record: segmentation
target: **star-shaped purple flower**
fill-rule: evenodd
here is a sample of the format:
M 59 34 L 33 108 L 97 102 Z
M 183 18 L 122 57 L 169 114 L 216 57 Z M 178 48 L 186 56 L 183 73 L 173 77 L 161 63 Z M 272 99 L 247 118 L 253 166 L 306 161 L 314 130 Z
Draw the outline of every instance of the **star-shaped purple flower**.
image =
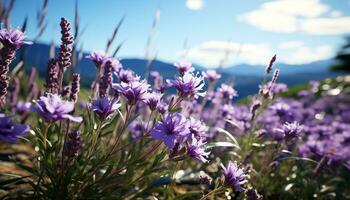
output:
M 239 168 L 236 161 L 232 162 L 233 161 L 229 161 L 228 165 L 225 167 L 226 166 L 222 166 L 223 170 L 224 170 L 225 184 L 233 189 L 238 192 L 243 192 L 244 190 L 242 186 L 247 182 L 246 178 L 247 176 L 244 172 L 242 168 Z
M 187 153 L 193 158 L 204 163 L 208 162 L 207 157 L 209 156 L 210 152 L 206 152 L 205 150 L 206 150 L 204 145 L 205 145 L 202 140 L 198 140 L 194 137 L 192 137 L 192 139 L 191 143 L 188 144 Z
M 189 96 L 193 96 L 196 98 L 199 96 L 205 96 L 206 92 L 204 91 L 202 91 L 205 84 L 204 81 L 204 77 L 202 76 L 197 76 L 191 73 L 187 73 L 183 75 L 185 76 L 180 77 L 176 77 L 176 78 L 167 82 L 176 88 L 179 93 L 179 95 L 184 97 Z
M 107 97 L 101 97 L 101 98 L 93 100 L 92 101 L 91 106 L 91 110 L 97 114 L 101 119 L 105 119 L 106 118 L 116 111 L 121 105 L 117 100 L 111 100 Z
M 32 44 L 32 42 L 26 41 L 24 41 L 25 37 L 25 34 L 21 31 L 18 29 L 9 29 L 11 30 L 5 29 L 1 29 L 0 32 L 0 42 L 5 46 L 12 46 L 15 48 L 19 48 L 23 45 L 27 44 L 28 45 Z
M 149 88 L 150 87 L 145 80 L 140 80 L 142 81 L 132 81 L 128 83 L 118 83 L 112 84 L 113 89 L 118 93 L 120 93 L 127 99 L 129 104 L 132 105 L 134 105 L 139 101 L 145 100 L 147 92 Z

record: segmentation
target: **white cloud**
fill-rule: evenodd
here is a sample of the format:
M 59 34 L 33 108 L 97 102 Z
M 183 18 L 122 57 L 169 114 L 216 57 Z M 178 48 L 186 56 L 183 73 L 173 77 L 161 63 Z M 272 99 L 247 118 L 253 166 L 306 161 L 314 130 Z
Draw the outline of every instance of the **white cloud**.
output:
M 200 10 L 204 5 L 204 4 L 203 0 L 187 0 L 186 3 L 187 8 L 191 9 L 192 10 Z
M 264 3 L 257 9 L 238 16 L 238 20 L 245 22 L 262 30 L 276 32 L 290 33 L 298 31 L 302 31 L 309 34 L 321 35 L 342 34 L 350 32 L 350 16 L 346 16 L 342 17 L 342 13 L 337 10 L 332 10 L 326 5 L 320 2 L 320 0 L 280 0 L 278 1 L 273 1 Z
M 314 48 L 310 48 L 305 46 L 301 46 L 293 48 L 286 52 L 285 56 L 281 55 L 279 58 L 280 61 L 289 64 L 299 64 L 308 63 L 319 60 L 327 59 L 334 56 L 334 50 L 331 46 L 327 45 L 321 45 Z
M 284 42 L 279 45 L 280 48 L 283 49 L 292 49 L 301 47 L 305 44 L 301 41 L 286 41 L 288 42 Z
M 224 66 L 230 66 L 234 64 L 242 63 L 257 64 L 266 64 L 270 58 L 273 54 L 268 44 L 242 44 L 233 42 L 219 41 L 207 41 L 187 50 L 183 50 L 178 53 L 181 55 L 186 55 L 187 60 L 208 67 L 217 67 L 222 61 L 225 57 L 228 52 L 229 52 L 227 59 L 224 64 Z
M 324 18 L 306 19 L 301 25 L 301 30 L 311 34 L 322 35 L 341 34 L 350 32 L 350 17 L 340 17 L 336 18 Z

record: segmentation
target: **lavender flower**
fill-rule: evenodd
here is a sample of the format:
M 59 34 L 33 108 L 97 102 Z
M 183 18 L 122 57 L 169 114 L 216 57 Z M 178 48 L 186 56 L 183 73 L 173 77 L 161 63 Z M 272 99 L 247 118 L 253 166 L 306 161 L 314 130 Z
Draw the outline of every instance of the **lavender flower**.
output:
M 202 91 L 205 83 L 204 82 L 204 78 L 201 76 L 196 76 L 191 73 L 187 73 L 182 77 L 177 77 L 173 80 L 168 81 L 171 85 L 175 86 L 178 92 L 179 92 L 179 96 L 185 97 L 190 96 L 194 96 L 196 99 L 198 96 L 202 96 L 202 98 L 205 94 L 206 93 Z
M 219 94 L 220 93 L 224 99 L 228 100 L 232 100 L 234 98 L 232 97 L 238 96 L 237 92 L 233 87 L 226 84 L 222 84 L 220 88 L 218 90 Z
M 207 135 L 208 128 L 202 121 L 194 119 L 195 118 L 191 117 L 189 123 L 189 128 L 191 135 L 189 136 L 193 137 L 192 136 L 198 139 L 198 140 L 206 138 L 206 133 Z
M 147 92 L 146 97 L 144 101 L 152 111 L 156 109 L 158 104 L 159 103 L 162 96 L 163 95 L 155 92 L 151 92 L 153 93 L 148 93 Z
M 194 70 L 193 66 L 192 68 L 192 63 L 175 63 L 174 65 L 177 69 L 179 73 L 181 76 L 188 72 L 193 72 Z
M 129 104 L 131 105 L 135 105 L 136 103 L 137 102 L 141 100 L 142 101 L 146 99 L 146 95 L 149 88 L 149 86 L 145 80 L 141 80 L 143 81 L 133 81 L 129 83 L 120 83 L 112 84 L 113 89 L 117 92 L 122 94 L 128 101 Z
M 9 79 L 8 75 L 9 71 L 9 66 L 11 63 L 15 58 L 16 51 L 23 45 L 26 44 L 33 44 L 30 42 L 24 41 L 25 36 L 24 33 L 17 29 L 13 29 L 9 30 L 5 29 L 1 29 L 0 32 L 0 42 L 1 42 L 3 46 L 1 50 L 0 51 L 0 84 L 0 106 L 3 106 L 5 104 L 7 92 L 9 84 Z
M 260 108 L 261 104 L 260 100 L 256 100 L 258 99 L 254 100 L 252 105 L 250 109 L 251 116 L 251 120 L 254 120 L 255 119 L 257 110 Z
M 97 69 L 98 69 L 102 68 L 107 60 L 109 59 L 105 54 L 96 52 L 92 52 L 89 56 L 86 56 L 86 58 L 90 59 L 95 65 Z
M 163 116 L 162 120 L 157 122 L 154 127 L 152 131 L 152 136 L 153 138 L 158 140 L 162 140 L 169 149 L 172 149 L 175 145 L 176 142 L 181 143 L 185 137 L 189 134 L 188 124 L 185 117 L 182 114 L 178 113 L 170 114 L 168 113 Z
M 202 140 L 198 140 L 194 137 L 192 137 L 191 143 L 188 144 L 187 152 L 189 156 L 195 159 L 204 163 L 208 162 L 207 157 L 209 156 L 210 152 L 207 152 L 206 153 L 204 145 L 207 143 L 203 143 L 203 141 Z
M 42 116 L 45 120 L 50 121 L 54 121 L 66 119 L 76 122 L 81 122 L 83 118 L 74 116 L 73 117 L 70 113 L 74 110 L 74 103 L 72 102 L 62 100 L 61 97 L 55 94 L 49 94 L 46 96 L 41 96 L 35 103 L 32 107 L 31 107 L 34 112 L 36 112 Z
M 208 80 L 212 83 L 221 78 L 221 75 L 219 74 L 214 70 L 207 70 L 207 71 L 202 73 L 203 76 L 207 78 L 208 78 Z
M 276 130 L 284 134 L 285 138 L 288 139 L 298 138 L 299 137 L 301 132 L 303 129 L 303 127 L 297 122 L 290 123 L 286 122 L 281 129 L 278 129 Z
M 247 176 L 244 172 L 242 168 L 239 168 L 236 161 L 232 162 L 230 160 L 227 166 L 227 167 L 222 166 L 223 170 L 224 170 L 225 184 L 233 189 L 238 192 L 243 192 L 244 190 L 242 186 L 247 182 L 246 178 Z
M 266 74 L 269 74 L 271 72 L 273 65 L 276 60 L 276 55 L 274 55 L 271 59 L 268 66 L 267 66 L 265 70 Z
M 133 71 L 129 70 L 121 69 L 119 71 L 115 73 L 121 82 L 130 83 L 128 82 L 140 80 L 140 77 L 135 75 Z
M 111 100 L 107 97 L 101 97 L 101 98 L 94 100 L 92 100 L 91 109 L 94 112 L 98 115 L 102 120 L 107 118 L 108 117 L 118 109 L 121 105 L 122 104 L 119 104 L 117 100 Z
M 69 158 L 73 158 L 79 156 L 79 155 L 81 152 L 83 146 L 83 142 L 81 136 L 80 131 L 76 130 L 71 132 L 68 135 L 67 141 L 65 143 L 63 147 L 63 154 Z
M 146 124 L 143 122 L 139 120 L 136 120 L 134 121 L 130 124 L 128 128 L 131 133 L 131 136 L 133 140 L 135 140 L 139 138 L 145 134 L 147 130 L 146 129 Z
M 22 114 L 27 113 L 29 112 L 31 107 L 31 103 L 29 102 L 18 101 L 15 105 L 14 109 L 17 113 Z
M 0 140 L 12 143 L 16 141 L 18 137 L 25 135 L 29 132 L 30 129 L 29 126 L 28 126 L 24 124 L 14 124 L 11 117 L 4 115 L 6 114 L 0 113 Z
M 55 59 L 50 59 L 48 64 L 47 71 L 46 81 L 45 86 L 46 90 L 45 91 L 46 93 L 57 94 L 59 93 L 59 72 L 57 64 L 57 60 L 56 62 Z
M 113 66 L 112 60 L 107 60 L 104 68 L 104 72 L 103 75 L 100 81 L 99 90 L 99 96 L 102 97 L 108 96 L 109 92 L 109 88 L 111 83 L 112 83 L 113 73 L 112 74 L 113 68 L 112 64 Z
M 78 94 L 80 90 L 80 75 L 75 73 L 73 75 L 72 82 L 70 90 L 70 98 L 69 96 L 70 101 L 74 102 L 75 103 L 77 102 L 78 98 Z

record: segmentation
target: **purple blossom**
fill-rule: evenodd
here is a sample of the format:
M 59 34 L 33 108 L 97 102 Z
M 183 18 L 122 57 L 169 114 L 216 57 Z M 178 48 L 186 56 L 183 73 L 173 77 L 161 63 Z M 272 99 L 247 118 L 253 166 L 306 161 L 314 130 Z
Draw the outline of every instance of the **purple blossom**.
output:
M 29 131 L 30 130 L 29 126 L 28 126 L 24 124 L 14 124 L 11 117 L 4 115 L 6 114 L 0 113 L 0 140 L 12 143 L 16 141 L 18 137 L 26 135 Z
M 162 94 L 154 92 L 150 93 L 148 93 L 147 92 L 146 97 L 144 101 L 152 111 L 156 109 L 158 104 L 159 103 L 162 96 Z
M 25 35 L 23 32 L 18 29 L 9 29 L 11 30 L 5 29 L 1 29 L 0 32 L 0 42 L 5 46 L 9 46 L 13 47 L 17 49 L 26 44 L 27 45 L 31 45 L 32 43 L 33 42 L 25 41 L 24 42 L 25 36 Z
M 206 152 L 205 146 L 203 146 L 207 143 L 203 143 L 203 141 L 202 140 L 198 140 L 194 137 L 192 137 L 191 143 L 188 144 L 187 152 L 189 156 L 195 159 L 204 163 L 208 162 L 207 157 L 209 156 L 210 152 Z
M 233 189 L 238 192 L 243 192 L 244 190 L 242 186 L 247 182 L 246 178 L 247 176 L 244 172 L 242 168 L 239 168 L 236 161 L 232 162 L 230 160 L 227 166 L 228 167 L 222 166 L 222 167 L 224 171 L 225 183 L 225 184 Z
M 196 99 L 198 96 L 202 96 L 202 97 L 207 93 L 202 91 L 205 84 L 204 82 L 204 78 L 201 76 L 196 76 L 191 73 L 187 73 L 182 77 L 176 77 L 175 79 L 168 81 L 171 85 L 176 87 L 177 91 L 178 91 L 180 96 L 184 97 L 189 96 L 194 96 Z
M 207 78 L 208 78 L 209 81 L 212 82 L 212 83 L 221 78 L 221 75 L 219 74 L 214 70 L 207 70 L 207 71 L 202 73 L 203 76 Z
M 138 101 L 142 101 L 146 99 L 146 95 L 149 88 L 150 87 L 145 80 L 140 80 L 142 81 L 132 81 L 129 83 L 118 83 L 112 84 L 113 89 L 117 92 L 122 94 L 128 101 L 129 104 L 131 105 L 135 105 Z
M 62 100 L 60 96 L 55 94 L 49 94 L 46 96 L 41 96 L 35 103 L 32 107 L 31 107 L 34 112 L 36 112 L 42 116 L 45 120 L 50 121 L 54 121 L 66 119 L 77 122 L 81 122 L 83 118 L 74 116 L 73 117 L 70 113 L 75 110 L 74 109 L 74 103 L 69 101 L 66 101 Z
M 201 171 L 199 176 L 199 180 L 201 184 L 211 185 L 212 181 L 212 179 L 209 175 L 202 171 Z
M 182 142 L 186 136 L 187 137 L 189 133 L 188 124 L 185 117 L 181 114 L 179 113 L 175 113 L 171 114 L 169 113 L 164 115 L 162 119 L 156 123 L 152 131 L 152 137 L 157 140 L 162 140 L 169 149 L 172 149 L 175 145 L 175 143 L 182 143 Z
M 269 74 L 271 72 L 273 65 L 276 60 L 276 55 L 274 55 L 271 59 L 265 70 L 266 74 Z
M 222 84 L 220 88 L 219 87 L 218 91 L 222 96 L 224 99 L 228 100 L 232 100 L 234 96 L 235 97 L 239 95 L 238 94 L 237 92 L 233 87 L 226 84 Z
M 131 132 L 131 136 L 133 140 L 135 140 L 139 138 L 145 134 L 147 130 L 146 131 L 147 125 L 145 123 L 140 120 L 136 120 L 134 121 L 129 125 L 128 130 Z
M 103 53 L 93 52 L 89 55 L 85 57 L 89 59 L 94 63 L 97 68 L 101 68 L 106 62 L 109 58 Z
M 120 69 L 119 71 L 115 73 L 121 82 L 128 83 L 132 81 L 136 81 L 140 80 L 140 77 L 135 75 L 133 71 L 124 69 Z
M 16 109 L 14 110 L 20 114 L 28 113 L 30 110 L 31 104 L 30 102 L 18 101 L 15 105 L 14 109 Z
M 111 100 L 107 97 L 101 97 L 101 98 L 93 100 L 92 101 L 91 106 L 91 110 L 97 114 L 101 119 L 105 119 L 108 117 L 118 109 L 121 105 L 117 100 Z
M 199 140 L 200 139 L 206 138 L 207 133 L 208 129 L 208 128 L 202 121 L 198 120 L 195 119 L 191 117 L 189 123 L 189 128 L 191 135 Z
M 180 75 L 184 75 L 186 73 L 195 71 L 194 70 L 193 66 L 192 68 L 192 63 L 175 63 L 174 65 L 177 69 Z
M 283 126 L 282 128 L 277 130 L 278 131 L 284 134 L 285 138 L 288 139 L 298 138 L 299 137 L 301 132 L 303 129 L 303 127 L 297 122 L 290 123 L 286 122 Z

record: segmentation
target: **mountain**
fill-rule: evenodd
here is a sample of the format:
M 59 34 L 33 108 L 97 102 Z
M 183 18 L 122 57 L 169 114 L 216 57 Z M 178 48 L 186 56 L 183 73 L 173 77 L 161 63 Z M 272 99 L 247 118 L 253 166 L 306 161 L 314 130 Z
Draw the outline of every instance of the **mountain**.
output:
M 329 77 L 334 77 L 340 74 L 339 72 L 334 72 L 328 71 L 328 67 L 335 61 L 331 60 L 325 60 L 301 65 L 290 65 L 281 63 L 277 63 L 275 66 L 281 70 L 280 76 L 278 80 L 290 86 L 307 82 L 311 80 L 320 80 Z M 217 84 L 218 85 L 224 82 L 229 82 L 233 83 L 241 98 L 255 93 L 259 90 L 258 85 L 261 83 L 264 72 L 264 66 L 260 65 L 239 64 L 228 68 L 224 68 L 221 73 L 222 77 Z M 33 65 L 37 68 L 40 76 L 44 77 L 46 73 L 46 68 L 49 57 L 49 45 L 45 44 L 34 44 L 21 50 L 24 54 L 26 70 L 29 70 Z M 83 58 L 74 69 L 75 72 L 80 73 L 83 86 L 89 87 L 91 82 L 94 80 L 96 71 L 94 65 L 90 60 L 85 58 L 88 54 L 84 53 Z M 155 60 L 151 63 L 150 70 L 155 70 L 157 71 L 166 78 L 172 78 L 177 72 L 175 67 L 170 63 L 163 62 L 158 60 Z M 121 60 L 123 66 L 132 70 L 137 74 L 143 76 L 146 70 L 145 68 L 147 60 L 142 59 L 126 58 Z M 196 65 L 194 65 L 198 71 L 202 71 L 206 68 Z M 56 53 L 58 52 L 58 48 L 56 48 Z

